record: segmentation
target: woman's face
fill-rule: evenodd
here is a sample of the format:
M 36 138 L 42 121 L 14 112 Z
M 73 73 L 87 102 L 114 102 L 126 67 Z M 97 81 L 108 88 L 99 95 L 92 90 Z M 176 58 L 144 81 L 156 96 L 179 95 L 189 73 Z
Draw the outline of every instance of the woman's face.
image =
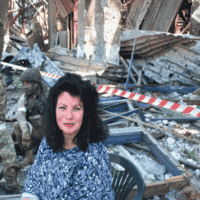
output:
M 80 98 L 71 96 L 68 92 L 62 92 L 58 97 L 56 108 L 56 117 L 57 123 L 60 129 L 63 131 L 65 137 L 66 136 L 70 136 L 70 138 L 75 136 L 79 131 L 82 124 L 84 111 L 83 104 L 80 100 Z

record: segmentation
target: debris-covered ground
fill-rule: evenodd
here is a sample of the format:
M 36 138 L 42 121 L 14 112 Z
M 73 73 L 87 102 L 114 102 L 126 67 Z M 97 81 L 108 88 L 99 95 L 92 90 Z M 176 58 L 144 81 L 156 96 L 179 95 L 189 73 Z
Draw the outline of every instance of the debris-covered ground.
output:
M 112 88 L 126 90 L 136 93 L 137 100 L 130 100 L 126 97 L 114 101 L 114 106 L 112 103 L 102 106 L 102 118 L 108 125 L 111 134 L 110 143 L 107 147 L 107 151 L 124 156 L 137 166 L 146 184 L 146 200 L 187 199 L 196 200 L 200 199 L 200 109 L 199 116 L 195 115 L 195 110 L 200 107 L 200 91 L 196 91 L 200 86 L 200 38 L 193 35 L 199 35 L 199 16 L 200 5 L 199 0 L 187 1 L 180 0 L 140 1 L 103 1 L 102 6 L 97 0 L 94 7 L 88 2 L 89 9 L 82 8 L 81 4 L 77 6 L 79 1 L 70 1 L 58 0 L 55 7 L 53 1 L 39 0 L 32 1 L 24 0 L 21 6 L 17 1 L 12 2 L 9 9 L 10 21 L 10 35 L 5 37 L 2 61 L 10 64 L 15 70 L 17 65 L 36 68 L 43 72 L 43 82 L 50 88 L 55 82 L 55 76 L 60 77 L 66 72 L 70 72 L 80 74 L 97 86 L 101 84 Z M 23 92 L 22 84 L 19 80 L 20 71 L 16 72 L 12 69 L 10 74 L 14 73 L 14 81 L 7 89 L 7 107 L 6 124 L 8 132 L 12 134 L 17 115 L 17 103 Z M 18 174 L 18 181 L 22 188 L 30 166 L 29 165 Z M 23 155 L 15 144 L 19 160 L 23 160 Z M 110 94 L 102 94 L 104 98 L 111 97 Z M 159 106 L 159 99 L 163 100 L 162 106 Z M 129 77 L 129 86 L 124 84 Z M 155 98 L 151 103 L 147 103 L 150 98 Z M 186 113 L 180 112 L 188 106 Z M 8 192 L 0 190 L 0 195 Z M 121 115 L 121 118 L 115 119 L 116 115 Z M 85 12 L 78 12 L 79 7 Z M 9 81 L 10 73 L 5 78 Z M 108 89 L 103 93 L 108 93 Z M 120 96 L 118 92 L 114 92 Z
M 174 112 L 161 109 L 154 107 L 147 108 L 142 108 L 142 113 L 144 118 L 144 122 L 149 123 L 158 127 L 159 126 L 169 130 L 169 132 L 159 130 L 146 126 L 146 131 L 154 137 L 165 151 L 174 159 L 180 162 L 183 168 L 189 172 L 192 176 L 190 184 L 191 188 L 191 192 L 196 195 L 200 194 L 200 150 L 199 143 L 190 142 L 189 140 L 178 137 L 170 132 L 170 130 L 181 134 L 182 135 L 200 142 L 200 136 L 199 127 L 194 125 L 194 121 L 188 122 L 182 115 L 183 121 L 177 120 L 181 118 L 178 114 Z M 166 170 L 165 166 L 161 164 L 158 160 L 145 145 L 145 143 L 135 143 L 139 146 L 121 145 L 107 145 L 108 152 L 113 152 L 117 154 L 124 154 L 124 152 L 131 155 L 133 159 L 136 163 L 146 183 L 159 182 L 174 176 Z M 22 85 L 19 80 L 19 76 L 14 76 L 14 83 L 8 88 L 7 95 L 7 112 L 9 112 L 13 106 L 17 103 L 20 96 L 23 92 Z M 139 126 L 134 122 L 127 121 L 127 119 L 123 119 L 118 123 L 109 124 L 110 128 L 134 127 Z M 162 196 L 155 196 L 151 199 L 165 199 L 167 196 L 172 198 L 176 196 L 176 199 L 185 199 L 178 190 L 171 189 L 170 193 L 166 194 L 166 197 Z M 26 176 L 30 166 L 28 166 L 19 174 L 18 178 L 19 184 L 23 186 Z M 12 133 L 13 129 L 12 124 L 13 126 L 14 121 L 7 121 L 7 127 L 9 132 Z M 138 119 L 139 114 L 133 114 L 130 116 L 134 119 Z M 22 155 L 18 155 L 19 160 L 23 159 Z M 161 94 L 157 93 L 157 95 L 170 95 L 172 94 Z M 104 116 L 104 119 L 108 118 L 110 116 Z M 166 120 L 170 118 L 176 120 Z M 180 94 L 179 97 L 183 97 Z M 135 108 L 139 108 L 136 105 Z
M 198 199 L 200 194 L 200 146 L 200 133 L 199 129 L 200 125 L 199 118 L 158 106 L 141 103 L 133 100 L 127 101 L 127 98 L 122 99 L 127 102 L 128 108 L 117 111 L 115 114 L 123 114 L 127 112 L 131 112 L 127 115 L 130 119 L 124 118 L 117 121 L 108 123 L 111 133 L 113 129 L 124 131 L 121 129 L 131 127 L 131 130 L 138 130 L 141 134 L 145 131 L 146 134 L 151 136 L 155 140 L 153 145 L 157 146 L 166 152 L 170 161 L 173 160 L 173 163 L 179 163 L 175 166 L 180 166 L 181 172 L 185 174 L 189 172 L 191 179 L 188 183 L 189 187 L 178 189 L 168 188 L 170 191 L 160 191 L 162 195 L 155 192 L 146 199 L 168 199 L 189 199 L 189 195 L 193 199 Z M 89 78 L 94 84 L 110 84 L 116 88 L 124 88 L 124 81 L 119 81 L 122 74 L 114 75 L 119 69 L 118 66 L 113 66 L 107 71 L 105 63 L 76 59 L 76 50 L 70 51 L 64 48 L 57 47 L 52 51 L 45 54 L 40 51 L 39 47 L 36 44 L 31 52 L 27 46 L 19 52 L 18 51 L 11 63 L 16 62 L 21 59 L 29 61 L 34 67 L 44 71 L 61 75 L 68 71 L 82 75 L 86 75 L 85 78 Z M 135 164 L 141 173 L 146 184 L 150 187 L 149 184 L 158 183 L 175 180 L 175 186 L 177 177 L 170 173 L 166 166 L 152 153 L 152 149 L 148 148 L 144 141 L 136 142 L 138 141 L 129 142 L 128 141 L 117 145 L 107 145 L 108 152 L 124 155 Z M 136 87 L 128 88 L 128 91 L 154 98 L 179 103 L 182 105 L 198 108 L 200 96 L 198 91 L 194 92 L 198 87 L 184 85 L 183 88 L 180 81 L 178 84 L 167 82 L 161 86 L 154 80 L 149 78 L 141 73 L 136 73 L 138 69 L 132 70 L 132 76 L 138 76 L 138 84 L 141 77 L 140 87 Z M 13 124 L 16 119 L 17 113 L 17 103 L 23 92 L 22 84 L 19 79 L 20 73 L 14 73 L 14 82 L 8 87 L 7 94 L 7 113 L 6 117 L 7 123 L 7 128 L 10 134 L 13 132 Z M 26 176 L 30 166 L 22 170 L 18 177 L 19 184 L 23 187 Z M 105 121 L 113 117 L 114 113 L 103 113 L 102 117 Z M 42 76 L 47 83 L 53 84 L 53 78 Z M 127 78 L 127 69 L 125 70 L 120 66 L 120 69 L 123 73 L 123 77 Z M 18 151 L 18 156 L 19 160 L 23 160 L 23 155 Z M 112 96 L 108 94 L 103 94 L 104 99 Z M 113 102 L 119 105 L 124 104 L 117 100 Z M 115 81 L 108 79 L 109 75 L 115 78 Z M 134 109 L 138 112 L 132 112 Z M 184 182 L 187 179 L 183 177 Z M 127 130 L 124 130 L 126 135 Z

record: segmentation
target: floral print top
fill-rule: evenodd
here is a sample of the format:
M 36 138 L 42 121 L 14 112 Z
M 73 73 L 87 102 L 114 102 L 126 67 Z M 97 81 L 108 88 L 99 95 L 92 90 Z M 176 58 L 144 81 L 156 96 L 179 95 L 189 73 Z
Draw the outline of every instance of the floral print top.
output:
M 88 148 L 86 152 L 80 151 L 77 146 L 71 149 L 61 152 L 53 153 L 46 141 L 46 138 L 44 137 L 41 143 L 37 154 L 35 160 L 28 173 L 27 178 L 25 182 L 25 186 L 23 190 L 22 199 L 39 200 L 54 200 L 52 199 L 69 200 L 114 200 L 114 192 L 112 188 L 112 177 L 110 171 L 110 163 L 109 156 L 105 147 L 102 143 L 97 143 L 89 144 Z

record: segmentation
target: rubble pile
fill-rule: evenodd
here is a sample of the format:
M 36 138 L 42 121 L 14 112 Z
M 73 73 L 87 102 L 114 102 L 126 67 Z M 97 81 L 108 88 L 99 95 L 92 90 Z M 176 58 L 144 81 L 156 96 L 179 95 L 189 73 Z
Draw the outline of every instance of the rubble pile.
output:
M 17 118 L 19 98 L 23 92 L 23 88 L 18 76 L 27 68 L 35 68 L 42 72 L 43 83 L 47 91 L 65 72 L 76 73 L 91 81 L 97 87 L 108 87 L 104 92 L 99 91 L 100 95 L 101 117 L 109 129 L 110 135 L 105 144 L 108 152 L 117 154 L 125 157 L 133 163 L 141 173 L 146 185 L 144 200 L 162 200 L 169 199 L 188 200 L 200 199 L 200 113 L 200 89 L 200 43 L 199 38 L 192 35 L 182 35 L 188 32 L 192 23 L 191 33 L 194 28 L 199 26 L 198 16 L 190 14 L 188 19 L 180 25 L 180 14 L 184 9 L 184 1 L 176 0 L 147 0 L 129 1 L 125 3 L 115 1 L 103 2 L 101 6 L 96 0 L 94 6 L 84 5 L 82 10 L 78 13 L 78 1 L 69 1 L 59 0 L 51 4 L 45 0 L 26 1 L 23 6 L 16 3 L 10 9 L 10 35 L 5 35 L 4 50 L 1 62 L 2 66 L 1 71 L 7 83 L 7 106 L 6 125 L 11 135 L 13 131 L 13 124 Z M 22 170 L 18 177 L 18 181 L 22 187 L 30 166 Z M 17 144 L 15 144 L 19 160 L 23 160 L 23 156 L 18 150 Z M 119 170 L 126 170 L 117 165 L 111 164 Z M 191 8 L 187 7 L 185 14 L 190 12 Z M 84 17 L 84 21 L 79 19 Z M 187 107 L 186 112 L 182 112 Z M 162 101 L 162 105 L 158 102 Z
M 14 80 L 8 88 L 7 113 L 6 119 L 9 132 L 12 133 L 12 123 L 16 120 L 19 96 L 23 92 L 22 85 L 19 80 L 19 76 L 23 70 L 16 68 L 19 66 L 25 68 L 29 66 L 40 70 L 47 73 L 48 76 L 43 76 L 43 81 L 47 89 L 55 83 L 56 79 L 51 77 L 53 74 L 59 77 L 68 72 L 79 74 L 92 81 L 94 85 L 106 84 L 114 88 L 126 90 L 141 95 L 178 103 L 182 105 L 198 108 L 200 96 L 198 90 L 200 82 L 198 69 L 200 60 L 199 52 L 199 48 L 200 43 L 195 41 L 194 37 L 187 36 L 183 37 L 177 37 L 171 34 L 145 31 L 128 30 L 123 32 L 121 37 L 120 60 L 120 64 L 116 65 L 99 61 L 95 61 L 77 58 L 77 52 L 76 48 L 71 50 L 57 45 L 48 51 L 43 52 L 40 47 L 36 42 L 32 47 L 23 39 L 19 36 L 11 35 L 9 48 L 4 51 L 2 61 L 10 64 L 14 67 L 10 67 L 5 64 L 2 69 L 9 68 L 10 74 L 14 75 Z M 192 188 L 190 194 L 200 192 L 200 150 L 199 146 L 200 140 L 200 134 L 199 129 L 200 125 L 198 117 L 196 117 L 156 106 L 142 103 L 132 100 L 127 103 L 127 98 L 119 97 L 118 100 L 114 99 L 112 103 L 108 103 L 107 108 L 103 105 L 102 110 L 106 110 L 111 113 L 102 114 L 102 117 L 109 128 L 111 135 L 110 145 L 107 142 L 107 151 L 124 156 L 136 165 L 147 185 L 146 193 L 144 199 L 158 199 L 171 198 L 184 199 L 186 193 L 182 192 L 182 189 L 189 186 Z M 166 156 L 165 162 L 153 151 L 145 139 L 145 134 L 148 135 L 152 145 Z M 165 191 L 161 190 L 150 193 L 153 184 L 166 184 L 167 190 Z M 19 176 L 19 181 L 22 186 L 29 168 L 23 170 Z M 178 172 L 173 174 L 173 169 L 167 167 L 171 161 L 174 165 L 174 170 Z M 124 117 L 113 120 L 115 113 L 120 114 Z M 109 94 L 105 94 L 100 97 L 106 99 L 114 96 Z M 174 187 L 170 187 L 174 178 L 178 180 Z M 123 106 L 123 110 L 112 108 L 118 106 Z M 183 176 L 187 178 L 180 179 L 175 177 Z M 136 121 L 127 120 L 126 116 Z M 183 186 L 178 186 L 181 181 Z M 22 155 L 18 155 L 20 161 Z M 5 73 L 5 78 L 9 75 Z
M 138 119 L 142 120 L 147 133 L 155 138 L 161 148 L 166 151 L 171 159 L 177 161 L 182 168 L 182 172 L 188 171 L 191 175 L 190 186 L 196 190 L 200 190 L 200 171 L 199 167 L 200 153 L 199 145 L 200 141 L 199 124 L 197 118 L 184 114 L 158 107 L 141 104 L 135 101 L 131 101 L 129 104 L 129 108 L 122 111 L 118 110 L 117 114 L 122 114 L 132 108 L 138 110 L 138 112 L 129 113 L 129 117 L 136 120 Z M 107 147 L 108 152 L 112 152 L 124 156 L 124 155 L 136 165 L 140 171 L 144 179 L 146 184 L 160 183 L 174 177 L 174 176 L 166 167 L 152 152 L 143 141 L 137 142 L 124 142 L 123 144 L 109 145 Z M 15 56 L 11 62 L 22 60 L 27 60 L 31 63 L 32 67 L 38 68 L 42 71 L 44 70 L 51 73 L 62 75 L 62 70 L 63 61 L 56 60 L 56 57 L 65 56 L 65 55 L 76 59 L 75 51 L 70 51 L 61 47 L 57 47 L 45 54 L 39 50 L 39 48 L 36 44 L 32 50 L 26 47 L 22 48 Z M 181 86 L 174 86 L 173 92 L 165 91 L 165 88 L 161 92 L 156 90 L 157 84 L 155 88 L 151 85 L 149 90 L 147 86 L 152 84 L 150 82 L 146 82 L 147 88 L 134 85 L 129 84 L 130 89 L 127 91 L 163 99 L 169 99 L 181 104 L 187 105 L 188 101 L 197 100 L 199 99 L 199 95 L 198 90 L 195 91 L 198 87 L 185 86 L 180 89 Z M 22 84 L 18 83 L 16 89 L 16 83 L 19 82 L 19 76 L 16 75 L 14 81 L 11 85 L 9 91 L 10 94 L 7 103 L 7 121 L 11 122 L 16 120 L 17 110 L 17 102 L 19 98 L 16 90 L 22 91 Z M 109 129 L 118 129 L 122 131 L 123 128 L 131 128 L 131 130 L 140 130 L 140 123 L 128 121 L 125 117 L 116 122 L 108 123 Z M 97 84 L 108 83 L 112 84 L 116 88 L 124 88 L 124 84 L 117 83 L 111 79 L 96 74 L 92 76 Z M 181 134 L 189 139 L 197 140 L 197 143 L 191 141 L 173 134 L 170 132 L 175 132 Z M 43 77 L 47 87 L 52 84 L 52 78 Z M 19 178 L 22 185 L 25 179 L 24 172 L 26 175 L 27 171 L 25 168 Z M 178 195 L 179 189 L 174 189 L 170 188 L 171 193 L 165 193 L 166 196 L 173 193 L 174 196 Z M 103 114 L 102 119 L 107 120 L 113 117 L 112 113 L 108 114 Z M 128 70 L 121 67 L 122 77 L 127 77 Z M 116 71 L 112 65 L 109 70 L 104 70 L 104 75 L 106 71 L 108 76 L 110 72 L 116 72 Z M 115 104 L 121 105 L 126 99 L 114 100 Z M 163 195 L 157 195 L 150 199 L 163 199 Z M 106 99 L 113 96 L 109 94 L 104 94 L 101 98 Z M 8 127 L 11 133 L 12 127 L 8 122 Z M 149 127 L 148 124 L 152 124 L 155 128 Z M 157 129 L 159 127 L 163 128 L 167 131 Z M 135 72 L 135 77 L 137 80 L 137 75 Z M 11 95 L 15 93 L 15 98 Z M 193 106 L 197 108 L 198 104 Z M 142 78 L 146 78 L 144 74 Z M 185 89 L 185 93 L 181 91 Z
M 157 142 L 154 143 L 155 146 L 160 146 L 168 155 L 171 159 L 176 160 L 183 169 L 188 171 L 191 175 L 190 185 L 194 193 L 200 191 L 200 152 L 199 143 L 200 145 L 200 136 L 199 127 L 194 125 L 195 119 L 194 117 L 192 121 L 186 121 L 190 118 L 186 115 L 183 116 L 179 113 L 165 109 L 161 109 L 158 107 L 150 106 L 147 108 L 136 105 L 134 109 L 140 108 L 140 113 L 129 114 L 129 118 L 138 120 L 138 118 L 142 119 L 143 124 L 147 133 L 153 137 Z M 127 158 L 139 169 L 144 179 L 146 184 L 156 182 L 162 182 L 175 176 L 167 170 L 165 165 L 152 153 L 151 149 L 147 147 L 148 145 L 143 141 L 132 143 L 133 140 L 125 142 L 122 140 L 121 145 L 108 145 L 107 149 L 108 152 L 118 154 Z M 123 135 L 130 133 L 125 129 L 131 127 L 137 128 L 140 127 L 140 123 L 132 122 L 125 118 L 121 118 L 119 121 L 107 123 L 110 129 L 124 129 Z M 177 197 L 180 190 L 173 189 L 171 188 L 169 193 L 165 195 L 179 199 L 188 199 L 180 193 L 180 197 Z M 112 114 L 102 116 L 105 121 L 112 118 Z M 150 199 L 163 199 L 162 194 Z M 118 112 L 121 116 L 128 112 Z M 150 128 L 149 124 L 155 126 L 155 128 Z M 119 105 L 120 100 L 116 100 L 115 102 Z M 178 133 L 186 138 L 175 135 Z M 179 94 L 179 97 L 185 96 Z M 135 137 L 133 133 L 131 137 Z M 193 139 L 192 143 L 189 139 Z

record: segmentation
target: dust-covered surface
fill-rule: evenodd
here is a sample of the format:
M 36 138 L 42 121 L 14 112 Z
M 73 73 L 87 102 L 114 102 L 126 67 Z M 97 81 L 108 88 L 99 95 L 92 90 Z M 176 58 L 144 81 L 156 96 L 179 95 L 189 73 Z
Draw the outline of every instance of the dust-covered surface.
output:
M 198 193 L 200 190 L 200 171 L 199 167 L 200 161 L 199 155 L 200 151 L 199 148 L 199 144 L 192 143 L 188 141 L 178 137 L 176 137 L 172 134 L 165 132 L 163 137 L 158 137 L 157 140 L 162 147 L 170 154 L 170 156 L 177 160 L 181 158 L 181 159 L 198 167 L 197 169 L 193 169 L 189 168 L 183 164 L 182 165 L 187 171 L 191 173 L 192 177 L 190 185 L 195 189 L 195 193 Z M 139 165 L 139 169 L 143 176 L 145 183 L 161 182 L 168 178 L 173 177 L 160 162 L 154 157 L 150 153 L 146 153 L 143 151 L 132 148 L 132 152 L 131 155 L 134 161 Z M 198 127 L 188 123 L 172 121 L 162 120 L 154 122 L 151 122 L 151 119 L 160 118 L 178 117 L 173 115 L 170 113 L 164 113 L 160 110 L 153 108 L 155 109 L 146 109 L 143 113 L 145 117 L 146 122 L 156 125 L 163 126 L 170 129 L 178 132 L 182 134 L 190 134 L 192 138 L 199 140 L 200 136 Z M 14 83 L 8 88 L 7 93 L 7 112 L 11 112 L 10 111 L 14 105 L 15 106 L 23 92 L 23 87 L 19 80 L 19 76 L 14 76 Z M 20 171 L 18 175 L 18 182 L 22 189 L 23 188 L 30 165 Z M 13 124 L 16 120 L 7 120 L 6 126 L 9 133 L 13 133 Z M 135 123 L 128 122 L 124 119 L 124 126 L 123 124 L 123 120 L 121 120 L 122 124 L 114 126 L 112 127 L 117 127 L 130 126 L 135 127 Z M 147 128 L 147 130 L 151 135 L 155 135 L 155 131 L 158 135 L 162 135 L 163 132 L 152 128 Z M 118 154 L 120 153 L 120 148 L 116 145 L 111 146 L 109 151 L 114 152 Z M 171 190 L 169 196 L 174 197 L 178 195 L 182 198 L 182 196 L 178 193 L 181 191 Z M 16 144 L 16 148 L 18 155 L 19 161 L 23 160 L 23 154 L 19 150 Z M 10 191 L 2 190 L 1 189 L 0 194 L 11 194 Z M 164 198 L 160 196 L 158 197 L 156 196 L 151 199 L 161 199 Z M 3 178 L 1 181 L 2 182 L 6 181 Z M 126 147 L 127 151 L 131 149 Z M 135 114 L 136 119 L 138 114 Z
M 152 135 L 164 135 L 161 137 L 156 138 L 161 147 L 174 159 L 180 162 L 181 160 L 193 165 L 193 169 L 182 163 L 182 167 L 186 170 L 191 173 L 192 177 L 190 184 L 195 194 L 199 192 L 200 194 L 200 171 L 199 162 L 200 158 L 199 153 L 200 153 L 199 144 L 192 143 L 180 137 L 174 135 L 169 132 L 160 131 L 155 128 L 147 128 L 147 132 Z M 175 120 L 166 120 L 168 119 L 179 118 L 181 117 L 186 118 L 186 116 L 180 116 L 180 112 L 179 114 L 165 110 L 160 110 L 156 107 L 149 109 L 142 109 L 143 114 L 145 118 L 145 122 L 157 126 L 161 126 L 172 131 L 175 131 L 183 135 L 188 137 L 200 141 L 200 135 L 198 121 L 194 122 L 178 122 Z M 160 163 L 156 158 L 151 156 L 151 154 L 143 152 L 142 150 L 137 150 L 131 147 L 132 148 L 131 159 L 137 164 L 140 171 L 146 183 L 161 182 L 173 176 L 166 170 L 165 166 Z M 13 125 L 16 120 L 17 103 L 20 97 L 23 93 L 23 86 L 20 80 L 20 74 L 14 74 L 14 82 L 8 87 L 7 92 L 7 107 L 6 124 L 8 132 L 12 135 L 13 129 Z M 156 95 L 162 99 L 166 99 L 173 98 L 180 101 L 185 99 L 188 100 L 199 99 L 198 95 L 194 95 L 191 93 L 184 95 L 178 93 L 172 92 L 166 92 L 154 93 L 145 92 L 141 90 L 141 93 L 147 96 Z M 23 188 L 24 182 L 29 169 L 30 169 L 30 164 L 18 174 L 18 182 L 22 189 Z M 116 128 L 127 127 L 135 127 L 137 123 L 128 122 L 127 120 L 120 120 L 121 125 L 116 125 Z M 18 156 L 19 161 L 23 160 L 23 156 L 16 143 L 16 149 Z M 116 145 L 110 148 L 110 151 L 114 151 L 116 153 L 123 150 Z M 174 197 L 178 195 L 180 191 L 176 191 L 172 190 L 169 196 Z M 0 194 L 10 194 L 10 191 L 2 190 Z M 160 196 L 156 197 L 156 196 L 151 199 L 164 199 Z M 165 119 L 163 120 L 152 121 L 156 118 Z M 130 116 L 133 118 L 138 118 L 137 114 L 134 116 Z M 176 198 L 182 200 L 182 196 L 179 194 L 180 198 Z M 125 150 L 130 152 L 130 148 L 128 149 Z M 0 180 L 3 184 L 4 179 Z M 133 90 L 131 92 L 139 92 Z M 198 126 L 194 126 L 196 122 Z M 146 144 L 139 144 L 142 145 Z

